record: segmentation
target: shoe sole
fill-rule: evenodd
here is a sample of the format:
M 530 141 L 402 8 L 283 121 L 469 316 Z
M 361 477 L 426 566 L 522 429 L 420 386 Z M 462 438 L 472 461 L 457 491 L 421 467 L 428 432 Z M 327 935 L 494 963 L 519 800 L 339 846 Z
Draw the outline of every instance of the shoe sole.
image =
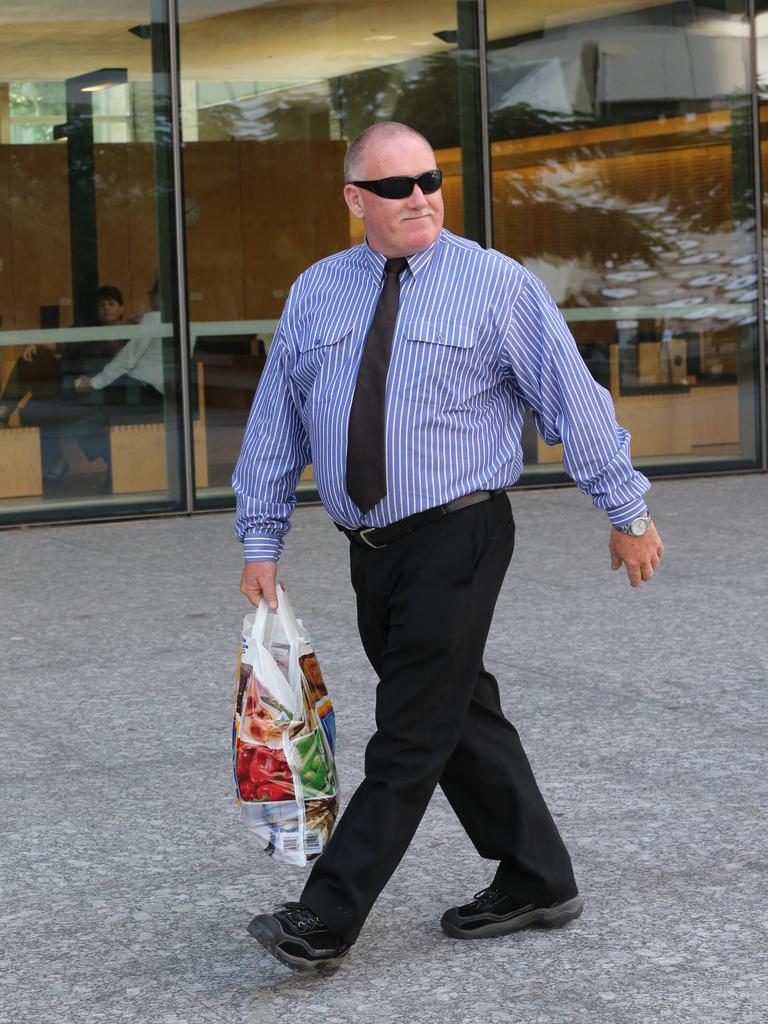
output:
M 577 896 L 570 900 L 549 908 L 536 908 L 511 920 L 495 922 L 470 931 L 464 930 L 445 919 L 441 920 L 441 928 L 449 936 L 459 939 L 469 939 L 497 937 L 513 933 L 526 928 L 533 927 L 549 929 L 560 927 L 580 917 L 584 908 L 583 897 Z
M 248 932 L 277 960 L 296 972 L 305 973 L 321 970 L 325 973 L 333 972 L 338 969 L 347 954 L 345 953 L 331 959 L 317 960 L 311 960 L 295 956 L 281 949 L 276 938 L 270 930 L 259 922 L 252 920 L 247 926 Z

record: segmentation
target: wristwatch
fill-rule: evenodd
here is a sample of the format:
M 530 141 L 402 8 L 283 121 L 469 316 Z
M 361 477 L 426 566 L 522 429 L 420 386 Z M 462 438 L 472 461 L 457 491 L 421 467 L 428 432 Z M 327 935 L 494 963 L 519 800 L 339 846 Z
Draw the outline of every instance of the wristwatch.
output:
M 629 536 L 640 537 L 644 535 L 651 524 L 650 513 L 646 512 L 645 514 L 633 520 L 618 526 L 614 525 L 614 529 Z

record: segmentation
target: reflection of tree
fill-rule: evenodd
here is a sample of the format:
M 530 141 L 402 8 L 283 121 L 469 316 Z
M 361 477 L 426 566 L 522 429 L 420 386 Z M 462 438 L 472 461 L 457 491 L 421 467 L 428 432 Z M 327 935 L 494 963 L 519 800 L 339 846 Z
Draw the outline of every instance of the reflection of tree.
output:
M 754 229 L 752 217 L 740 218 L 734 212 L 728 180 L 698 179 L 692 189 L 669 179 L 654 186 L 651 181 L 626 179 L 585 163 L 554 164 L 537 168 L 497 172 L 495 184 L 496 245 L 543 277 L 564 307 L 639 306 L 673 306 L 680 312 L 664 314 L 665 320 L 717 332 L 727 331 L 734 322 L 744 323 L 755 300 Z M 579 331 L 601 333 L 597 326 Z
M 330 81 L 332 103 L 341 126 L 344 137 L 352 139 L 373 122 L 384 120 L 391 120 L 397 97 L 403 86 L 403 74 L 397 64 L 369 69 L 334 79 Z
M 215 105 L 197 113 L 200 139 L 291 139 L 331 137 L 333 120 L 338 121 L 342 138 L 351 139 L 374 122 L 396 120 L 410 125 L 427 137 L 436 149 L 459 145 L 457 51 L 451 50 L 385 66 L 372 68 L 322 82 L 292 86 L 260 96 Z
M 290 140 L 314 138 L 329 139 L 329 106 L 328 87 L 324 82 L 287 88 L 281 91 L 213 106 L 200 111 L 198 115 L 199 136 L 201 140 L 221 139 Z
M 539 109 L 527 103 L 520 103 L 491 112 L 489 119 L 490 139 L 494 141 L 574 131 L 595 127 L 610 123 L 615 123 L 615 118 L 608 122 L 595 117 L 592 113 L 567 113 L 556 111 Z
M 459 97 L 456 51 L 431 55 L 420 60 L 414 74 L 405 79 L 392 119 L 410 125 L 427 137 L 434 148 L 447 148 L 459 145 L 459 125 L 458 121 Z
M 426 136 L 436 149 L 459 145 L 458 110 L 458 83 L 456 51 L 450 51 L 340 77 L 331 81 L 333 101 L 345 138 L 353 138 L 361 131 L 376 121 L 395 120 L 409 125 Z

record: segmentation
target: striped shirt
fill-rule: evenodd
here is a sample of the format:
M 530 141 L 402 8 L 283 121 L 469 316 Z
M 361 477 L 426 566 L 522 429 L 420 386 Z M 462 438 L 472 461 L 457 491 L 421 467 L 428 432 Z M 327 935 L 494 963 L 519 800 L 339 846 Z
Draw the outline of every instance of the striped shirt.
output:
M 347 494 L 345 480 L 348 419 L 364 342 L 383 285 L 385 257 L 364 243 L 315 263 L 300 276 L 290 290 L 253 403 L 232 484 L 237 496 L 236 534 L 245 546 L 245 561 L 278 560 L 296 501 L 296 489 L 302 469 L 311 462 L 319 495 L 331 519 L 345 527 L 381 526 L 477 490 L 510 487 L 523 470 L 521 437 L 526 406 L 531 410 L 537 427 L 546 444 L 564 443 L 564 468 L 598 508 L 606 510 L 614 525 L 624 524 L 646 511 L 643 496 L 651 484 L 630 465 L 628 432 L 616 423 L 611 395 L 592 379 L 562 316 L 541 282 L 513 259 L 444 230 L 430 247 L 408 258 L 408 267 L 400 274 L 401 291 L 386 390 L 387 495 L 364 516 Z

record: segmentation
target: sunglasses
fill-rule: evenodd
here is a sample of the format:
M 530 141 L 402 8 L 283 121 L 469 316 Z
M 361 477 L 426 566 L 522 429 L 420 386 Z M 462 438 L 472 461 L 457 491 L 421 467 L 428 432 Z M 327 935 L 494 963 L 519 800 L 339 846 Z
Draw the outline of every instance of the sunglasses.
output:
M 402 199 L 411 195 L 416 184 L 424 194 L 432 194 L 440 189 L 442 182 L 442 170 L 434 169 L 414 177 L 408 176 L 395 176 L 365 181 L 352 181 L 351 184 L 369 191 L 381 197 L 389 199 Z

